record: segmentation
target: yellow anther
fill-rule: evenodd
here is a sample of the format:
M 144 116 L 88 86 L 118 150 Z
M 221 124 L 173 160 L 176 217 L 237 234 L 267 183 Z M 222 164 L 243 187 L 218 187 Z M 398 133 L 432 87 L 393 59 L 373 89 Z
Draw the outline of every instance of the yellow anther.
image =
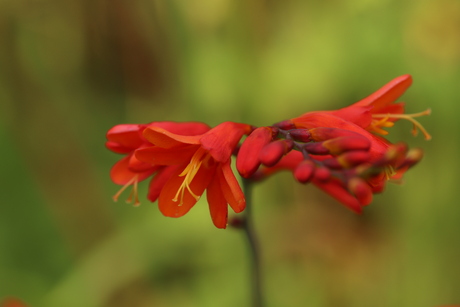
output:
M 134 200 L 133 206 L 139 206 L 140 202 L 138 198 L 138 179 L 139 175 L 136 174 L 136 175 L 125 184 L 113 197 L 114 202 L 118 201 L 119 196 L 131 185 L 133 185 L 132 189 L 126 201 L 126 203 L 130 203 Z
M 392 119 L 404 119 L 410 121 L 413 125 L 412 133 L 415 137 L 420 129 L 426 140 L 430 140 L 431 136 L 422 125 L 416 120 L 413 118 L 430 115 L 431 113 L 431 109 L 428 109 L 422 112 L 411 114 L 390 114 L 392 113 L 384 114 L 372 114 L 372 117 L 376 119 L 381 119 L 377 121 L 373 121 L 371 125 L 371 129 L 375 132 L 386 135 L 389 132 L 382 133 L 383 129 L 379 127 L 391 127 L 394 123 L 387 120 Z M 391 123 L 390 125 L 387 123 Z
M 191 189 L 190 186 L 193 180 L 200 168 L 204 160 L 208 158 L 207 152 L 203 148 L 199 148 L 192 157 L 189 163 L 182 172 L 179 176 L 181 177 L 185 177 L 175 196 L 172 200 L 177 203 L 180 199 L 179 206 L 183 205 L 184 196 L 186 189 L 198 202 L 200 196 L 195 194 Z

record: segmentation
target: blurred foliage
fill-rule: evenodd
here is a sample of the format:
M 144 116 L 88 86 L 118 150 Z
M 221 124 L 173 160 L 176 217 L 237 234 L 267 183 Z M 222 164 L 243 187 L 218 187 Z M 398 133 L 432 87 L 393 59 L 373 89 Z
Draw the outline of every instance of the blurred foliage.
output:
M 429 1 L 361 0 L 300 1 L 244 0 L 109 0 L 5 0 L 0 2 L 0 139 L 2 143 L 0 229 L 0 297 L 17 296 L 32 306 L 137 306 L 249 306 L 248 262 L 243 235 L 234 230 L 219 231 L 212 225 L 204 202 L 180 219 L 165 218 L 145 199 L 139 209 L 110 200 L 119 187 L 111 183 L 107 173 L 118 157 L 104 149 L 105 133 L 112 125 L 167 120 L 199 120 L 214 125 L 231 119 L 264 126 L 311 110 L 341 108 L 369 94 L 393 78 L 406 73 L 412 74 L 415 82 L 404 98 L 409 113 L 432 107 L 433 116 L 421 119 L 434 138 L 429 142 L 411 136 L 409 123 L 401 123 L 392 129 L 391 140 L 407 140 L 410 145 L 425 148 L 426 158 L 406 176 L 404 186 L 391 185 L 358 217 L 318 191 L 295 183 L 286 173 L 259 184 L 255 192 L 256 225 L 262 240 L 265 295 L 269 306 L 414 306 L 427 307 L 460 302 L 459 191 L 456 180 L 460 162 L 458 84 L 460 77 L 460 1 L 450 0 Z

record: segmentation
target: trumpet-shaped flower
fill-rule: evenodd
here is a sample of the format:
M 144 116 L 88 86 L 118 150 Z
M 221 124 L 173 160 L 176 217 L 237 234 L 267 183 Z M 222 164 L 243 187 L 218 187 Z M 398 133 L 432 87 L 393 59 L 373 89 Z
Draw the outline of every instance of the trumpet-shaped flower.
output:
M 155 146 L 136 150 L 135 155 L 138 160 L 148 164 L 168 167 L 173 170 L 168 175 L 161 178 L 162 187 L 158 201 L 159 209 L 165 216 L 174 217 L 181 217 L 190 210 L 200 198 L 207 189 L 207 199 L 213 223 L 219 228 L 226 228 L 227 222 L 228 208 L 227 203 L 237 213 L 245 209 L 245 199 L 242 191 L 231 169 L 231 156 L 243 135 L 251 131 L 252 126 L 230 122 L 225 122 L 200 135 L 186 136 L 173 133 L 160 127 L 149 127 L 144 130 L 143 136 Z
M 387 131 L 383 129 L 393 126 L 394 122 L 400 119 L 410 120 L 414 124 L 413 134 L 421 130 L 427 140 L 431 137 L 419 122 L 413 118 L 429 114 L 429 110 L 415 114 L 404 114 L 404 103 L 394 103 L 412 83 L 412 76 L 404 75 L 393 80 L 373 94 L 350 106 L 334 111 L 321 111 L 309 112 L 289 120 L 283 121 L 271 127 L 261 127 L 256 129 L 242 144 L 237 160 L 237 169 L 243 177 L 258 179 L 263 178 L 279 170 L 287 169 L 292 171 L 296 180 L 302 183 L 311 182 L 335 198 L 355 212 L 361 212 L 363 206 L 368 205 L 372 200 L 372 195 L 382 191 L 388 179 L 399 180 L 407 169 L 422 159 L 422 152 L 416 149 L 409 151 L 404 144 L 393 145 L 383 137 L 374 134 L 387 135 Z M 260 164 L 265 165 L 257 171 Z
M 422 116 L 429 115 L 431 111 L 428 109 L 422 112 L 411 114 L 404 114 L 404 103 L 400 102 L 398 103 L 394 102 L 409 88 L 412 83 L 412 77 L 409 75 L 404 75 L 394 79 L 369 96 L 351 105 L 341 109 L 332 111 L 320 111 L 310 112 L 293 119 L 298 122 L 306 120 L 310 117 L 320 114 L 330 114 L 341 118 L 348 122 L 353 123 L 368 131 L 387 136 L 388 132 L 382 128 L 388 128 L 393 126 L 395 121 L 402 119 L 410 121 L 413 125 L 412 133 L 416 135 L 419 129 L 428 141 L 432 137 L 415 118 Z
M 116 125 L 107 132 L 107 138 L 106 147 L 113 152 L 126 155 L 113 166 L 110 172 L 111 179 L 114 183 L 124 185 L 113 198 L 116 201 L 124 190 L 132 185 L 132 190 L 127 202 L 134 201 L 134 205 L 139 205 L 140 203 L 137 196 L 138 182 L 145 180 L 155 174 L 150 184 L 148 197 L 151 201 L 155 201 L 159 194 L 161 178 L 172 172 L 172 168 L 165 168 L 164 166 L 154 165 L 140 161 L 134 156 L 134 151 L 141 148 L 150 147 L 151 145 L 142 135 L 143 131 L 149 127 L 158 127 L 177 134 L 192 135 L 201 134 L 211 129 L 206 124 L 195 122 L 187 122 L 183 123 L 171 122 L 153 122 L 149 124 L 126 124 Z

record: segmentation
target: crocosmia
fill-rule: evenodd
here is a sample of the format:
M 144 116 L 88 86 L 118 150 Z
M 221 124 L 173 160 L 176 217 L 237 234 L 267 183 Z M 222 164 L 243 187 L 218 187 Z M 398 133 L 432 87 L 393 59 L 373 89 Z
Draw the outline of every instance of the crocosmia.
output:
M 422 159 L 424 153 L 419 149 L 409 149 L 405 143 L 392 144 L 385 137 L 389 130 L 398 120 L 406 120 L 412 123 L 414 136 L 420 131 L 427 140 L 432 138 L 417 118 L 430 114 L 430 110 L 406 115 L 404 103 L 397 101 L 412 84 L 411 75 L 403 75 L 391 81 L 371 95 L 349 106 L 336 110 L 312 111 L 268 126 L 256 127 L 243 123 L 225 122 L 212 128 L 203 123 L 193 122 L 178 123 L 174 122 L 153 122 L 149 124 L 129 124 L 117 125 L 108 131 L 106 146 L 112 151 L 125 156 L 113 166 L 110 173 L 112 181 L 123 186 L 114 197 L 115 201 L 126 188 L 133 187 L 128 200 L 138 205 L 138 182 L 151 177 L 147 198 L 153 202 L 158 200 L 159 209 L 166 217 L 182 217 L 197 203 L 205 191 L 212 221 L 217 228 L 227 228 L 228 205 L 237 213 L 242 212 L 246 205 L 245 197 L 231 166 L 231 155 L 237 155 L 236 167 L 241 177 L 255 182 L 282 170 L 291 171 L 296 181 L 303 184 L 312 183 L 351 210 L 358 213 L 372 202 L 373 194 L 383 192 L 387 181 L 399 181 L 406 171 Z
M 245 197 L 231 169 L 231 156 L 242 136 L 249 133 L 252 129 L 249 125 L 230 122 L 225 122 L 200 135 L 190 136 L 179 135 L 159 127 L 150 127 L 144 130 L 143 136 L 154 146 L 136 150 L 135 155 L 137 159 L 145 163 L 171 168 L 171 172 L 168 176 L 164 176 L 158 202 L 160 211 L 166 216 L 173 217 L 180 217 L 187 213 L 197 202 L 205 190 L 207 190 L 207 199 L 212 219 L 216 227 L 225 228 L 227 224 L 228 204 L 237 213 L 245 209 Z
M 290 170 L 299 183 L 312 183 L 355 212 L 362 212 L 362 207 L 371 203 L 373 194 L 381 192 L 388 180 L 400 180 L 405 171 L 422 159 L 423 154 L 420 149 L 409 150 L 405 144 L 392 144 L 382 136 L 388 134 L 387 128 L 392 127 L 397 120 L 404 119 L 413 123 L 413 135 L 420 131 L 428 141 L 432 137 L 415 118 L 429 114 L 430 110 L 414 114 L 404 114 L 404 103 L 396 101 L 412 83 L 411 75 L 404 75 L 393 80 L 371 95 L 352 105 L 335 111 L 319 111 L 309 112 L 288 120 L 282 121 L 272 126 L 257 128 L 245 141 L 242 145 L 237 158 L 237 169 L 244 178 L 260 179 L 270 175 L 279 170 Z
M 153 176 L 149 189 L 149 193 L 148 197 L 151 201 L 155 201 L 161 189 L 161 178 L 170 173 L 173 169 L 159 165 L 142 162 L 136 158 L 134 154 L 135 150 L 152 146 L 143 136 L 143 132 L 146 128 L 153 127 L 161 128 L 176 134 L 189 135 L 195 135 L 204 133 L 210 129 L 208 125 L 202 123 L 194 122 L 176 123 L 178 122 L 153 122 L 149 124 L 123 124 L 115 126 L 108 131 L 106 136 L 107 138 L 106 147 L 113 152 L 125 155 L 122 159 L 117 162 L 112 168 L 110 172 L 110 176 L 113 182 L 123 186 L 114 197 L 115 202 L 127 187 L 132 186 L 132 190 L 127 202 L 134 202 L 134 205 L 139 205 L 138 192 L 138 182 L 142 181 Z

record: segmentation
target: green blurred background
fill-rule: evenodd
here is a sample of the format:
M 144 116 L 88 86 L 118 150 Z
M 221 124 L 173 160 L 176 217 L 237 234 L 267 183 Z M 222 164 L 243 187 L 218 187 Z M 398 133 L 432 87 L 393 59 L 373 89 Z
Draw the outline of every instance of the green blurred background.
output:
M 263 253 L 264 287 L 267 306 L 323 306 L 327 307 L 408 306 L 431 307 L 460 302 L 460 215 L 458 179 L 460 149 L 458 121 L 460 68 L 460 2 L 455 0 L 417 1 L 379 0 L 327 1 L 219 0 L 105 0 L 5 0 L 0 2 L 0 140 L 2 145 L 0 227 L 0 297 L 13 296 L 22 298 L 30 306 L 58 307 L 127 306 L 249 306 L 250 296 L 246 243 L 242 234 L 233 229 L 219 230 L 212 225 L 206 203 L 200 202 L 189 214 L 179 219 L 166 218 L 145 197 L 147 183 L 142 184 L 140 208 L 111 201 L 118 188 L 109 180 L 109 169 L 120 157 L 104 149 L 105 133 L 112 125 L 167 120 L 198 120 L 214 125 L 227 120 L 267 125 L 314 109 L 337 109 L 363 98 L 393 78 L 410 72 L 415 82 L 404 97 L 409 114 L 431 107 L 434 115 L 420 120 L 434 137 L 431 142 L 410 135 L 410 123 L 399 123 L 390 134 L 391 141 L 405 140 L 413 147 L 424 147 L 426 155 L 422 163 L 406 174 L 403 186 L 389 184 L 385 193 L 377 196 L 362 216 L 357 216 L 318 190 L 295 183 L 290 174 L 280 174 L 255 187 L 254 210 Z

